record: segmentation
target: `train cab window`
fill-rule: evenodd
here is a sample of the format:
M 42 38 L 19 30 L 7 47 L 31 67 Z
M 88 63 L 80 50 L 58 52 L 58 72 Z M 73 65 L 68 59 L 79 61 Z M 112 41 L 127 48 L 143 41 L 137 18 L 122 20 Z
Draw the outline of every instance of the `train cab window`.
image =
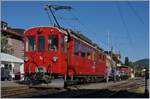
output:
M 85 47 L 82 45 L 81 48 L 81 56 L 84 57 L 85 57 L 86 53 Z
M 35 44 L 35 36 L 27 36 L 26 45 L 26 51 L 34 51 L 36 47 Z
M 80 51 L 80 45 L 78 41 L 76 39 L 74 42 L 74 55 L 79 55 Z
M 48 38 L 48 50 L 52 50 L 51 51 L 59 49 L 58 48 L 58 36 L 56 35 L 50 35 Z
M 66 47 L 65 36 L 63 35 L 61 35 L 61 45 L 62 53 L 65 53 L 66 51 Z
M 38 51 L 44 51 L 45 49 L 45 40 L 44 36 L 38 36 Z
M 89 60 L 91 57 L 90 52 L 90 48 L 88 48 L 87 56 Z

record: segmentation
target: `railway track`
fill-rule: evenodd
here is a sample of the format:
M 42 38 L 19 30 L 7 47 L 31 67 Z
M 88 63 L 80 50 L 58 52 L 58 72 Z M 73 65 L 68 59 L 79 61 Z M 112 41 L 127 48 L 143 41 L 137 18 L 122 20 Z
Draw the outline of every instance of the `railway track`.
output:
M 27 87 L 19 88 L 21 87 L 17 87 L 14 89 L 15 88 L 11 89 L 7 89 L 0 92 L 2 92 L 1 95 L 2 98 L 13 98 L 26 97 L 30 97 L 39 95 L 43 95 L 56 93 L 64 90 L 62 89 L 55 88 L 57 89 L 53 88 L 45 88 L 47 89 L 43 88 L 35 88 Z
M 115 86 L 109 86 L 105 89 L 80 89 L 80 86 L 75 86 L 78 88 L 76 89 L 72 89 L 74 90 L 70 89 L 70 90 L 59 94 L 53 95 L 44 96 L 42 97 L 47 97 L 62 98 L 60 97 L 67 98 L 69 97 L 74 98 L 99 98 L 97 97 L 102 98 L 108 98 L 120 96 L 120 94 L 124 94 L 123 91 L 126 91 L 132 89 L 137 88 L 141 86 L 143 86 L 143 84 L 140 85 L 136 83 L 137 82 L 131 80 L 131 83 L 130 81 L 126 81 L 122 83 L 114 85 Z M 126 97 L 125 95 L 124 97 Z
M 68 87 L 70 88 L 65 89 L 61 89 L 55 88 L 51 87 L 53 88 L 48 87 L 50 88 L 46 88 L 45 86 L 43 87 L 33 86 L 35 87 L 29 86 L 14 87 L 8 87 L 2 88 L 1 95 L 2 98 L 10 98 L 14 97 L 12 98 L 23 97 L 32 97 L 32 96 L 36 97 L 36 95 L 40 95 L 53 94 L 65 91 L 74 89 L 75 88 L 77 89 L 81 87 L 82 86 L 87 86 L 93 83 L 86 83 L 88 84 L 74 85 Z
M 98 97 L 103 98 L 112 98 L 116 97 L 121 94 L 123 93 L 123 91 L 137 88 L 143 86 L 143 85 L 136 84 L 135 82 L 126 82 L 119 85 L 111 86 L 110 85 L 109 89 L 95 90 L 92 91 L 92 90 L 88 92 L 85 94 L 79 95 L 74 97 L 76 98 L 80 98 L 78 97 L 82 98 L 86 98 L 86 97 L 90 98 L 94 98 Z
M 130 90 L 136 89 L 144 85 L 142 84 L 138 84 L 134 82 L 131 83 L 130 83 L 120 86 L 116 86 L 110 87 L 109 91 L 110 90 L 115 92 L 113 92 L 106 97 L 108 98 L 114 98 L 120 96 L 121 95 L 122 97 L 124 93 Z
M 134 86 L 134 88 L 136 87 L 140 87 L 136 85 L 135 87 L 135 82 L 131 80 L 127 80 L 129 81 L 125 81 L 114 83 L 114 85 L 113 86 L 107 86 L 106 88 L 102 87 L 100 88 L 102 89 L 98 89 L 94 88 L 90 89 L 88 88 L 90 87 L 86 88 L 85 89 L 86 85 L 77 85 L 71 86 L 66 90 L 62 92 L 59 93 L 46 95 L 35 97 L 34 98 L 44 97 L 48 98 L 47 97 L 51 98 L 49 97 L 54 98 L 98 98 L 98 97 L 102 98 L 106 98 L 113 97 L 120 94 L 121 91 L 122 93 L 122 90 L 126 90 L 129 89 L 130 86 L 131 90 Z M 94 84 L 88 84 L 87 86 L 93 85 Z M 99 85 L 100 84 L 96 84 L 94 85 Z M 111 85 L 113 83 L 109 84 Z
M 15 88 L 17 89 L 9 90 L 2 91 L 2 98 L 11 98 L 14 97 L 12 98 L 16 97 L 23 96 L 21 95 L 33 93 L 35 92 L 35 90 L 27 88 Z
M 124 90 L 128 90 L 140 87 L 141 86 L 143 86 L 143 82 L 142 84 L 132 80 L 127 80 L 129 81 L 123 81 L 115 83 L 112 86 L 111 83 L 106 87 L 105 85 L 105 89 L 104 87 L 101 87 L 101 89 L 95 89 L 97 88 L 90 89 L 87 87 L 94 85 L 94 84 L 90 83 L 91 84 L 78 85 L 74 85 L 70 86 L 66 89 L 50 88 L 33 88 L 25 87 L 13 89 L 5 90 L 2 91 L 2 98 L 11 98 L 28 97 L 35 97 L 33 98 L 40 97 L 45 97 L 62 98 L 60 97 L 67 98 L 88 98 L 97 98 L 95 97 L 107 98 L 116 97 L 118 95 L 122 94 L 123 89 Z M 97 85 L 95 82 L 95 87 L 96 86 L 99 85 L 104 86 L 104 84 L 106 85 L 106 83 L 98 83 Z

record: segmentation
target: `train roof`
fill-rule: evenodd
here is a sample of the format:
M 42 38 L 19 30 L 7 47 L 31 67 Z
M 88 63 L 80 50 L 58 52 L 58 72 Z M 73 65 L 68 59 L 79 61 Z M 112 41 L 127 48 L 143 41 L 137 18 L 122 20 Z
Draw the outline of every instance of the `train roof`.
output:
M 68 29 L 60 27 L 54 26 L 35 26 L 37 27 L 33 27 L 28 29 L 24 31 L 24 33 L 29 30 L 34 28 L 41 27 L 48 27 L 46 28 L 50 27 L 48 28 L 52 27 L 50 28 L 55 28 L 62 31 L 67 32 L 67 30 L 70 30 L 72 35 L 76 36 L 76 37 L 81 39 L 94 47 L 101 51 L 105 51 L 95 43 L 93 42 L 87 37 L 82 34 L 78 31 L 72 30 L 73 29 Z
M 79 32 L 81 31 L 77 31 L 70 29 L 69 29 L 71 32 L 71 34 L 83 40 L 92 45 L 98 49 L 102 51 L 105 51 L 103 49 L 99 47 L 96 43 L 92 42 L 92 40 L 91 40 L 87 37 L 81 33 Z M 59 29 L 63 29 L 65 31 L 68 29 L 62 28 Z

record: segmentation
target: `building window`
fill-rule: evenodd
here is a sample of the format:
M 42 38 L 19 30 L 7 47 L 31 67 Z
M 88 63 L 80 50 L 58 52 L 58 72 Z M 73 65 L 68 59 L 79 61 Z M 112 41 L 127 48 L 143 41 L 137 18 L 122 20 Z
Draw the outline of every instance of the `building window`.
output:
M 54 50 L 57 50 L 58 48 L 58 36 L 56 35 L 50 35 L 48 38 L 48 50 L 52 50 L 50 51 Z
M 5 30 L 7 29 L 7 25 L 9 25 L 5 22 L 1 21 L 1 28 Z
M 26 47 L 26 51 L 34 51 L 35 49 L 35 36 L 28 36 L 27 38 Z
M 90 48 L 88 48 L 87 56 L 89 60 L 90 58 L 91 60 Z
M 45 40 L 44 36 L 38 36 L 38 51 L 44 51 L 45 49 Z
M 81 45 L 81 56 L 84 57 L 85 57 L 86 54 L 84 53 L 86 53 L 85 46 L 83 45 Z
M 62 53 L 65 53 L 66 51 L 66 47 L 65 36 L 63 35 L 61 35 L 61 45 Z

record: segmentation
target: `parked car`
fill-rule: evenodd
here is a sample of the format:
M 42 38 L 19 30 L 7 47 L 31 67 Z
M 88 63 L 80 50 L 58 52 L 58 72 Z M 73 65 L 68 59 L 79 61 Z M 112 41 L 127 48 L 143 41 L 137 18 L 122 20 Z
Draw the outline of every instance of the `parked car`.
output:
M 9 69 L 7 69 L 3 67 L 1 67 L 1 81 L 7 80 L 11 81 L 9 80 L 12 80 L 12 77 L 10 73 Z

